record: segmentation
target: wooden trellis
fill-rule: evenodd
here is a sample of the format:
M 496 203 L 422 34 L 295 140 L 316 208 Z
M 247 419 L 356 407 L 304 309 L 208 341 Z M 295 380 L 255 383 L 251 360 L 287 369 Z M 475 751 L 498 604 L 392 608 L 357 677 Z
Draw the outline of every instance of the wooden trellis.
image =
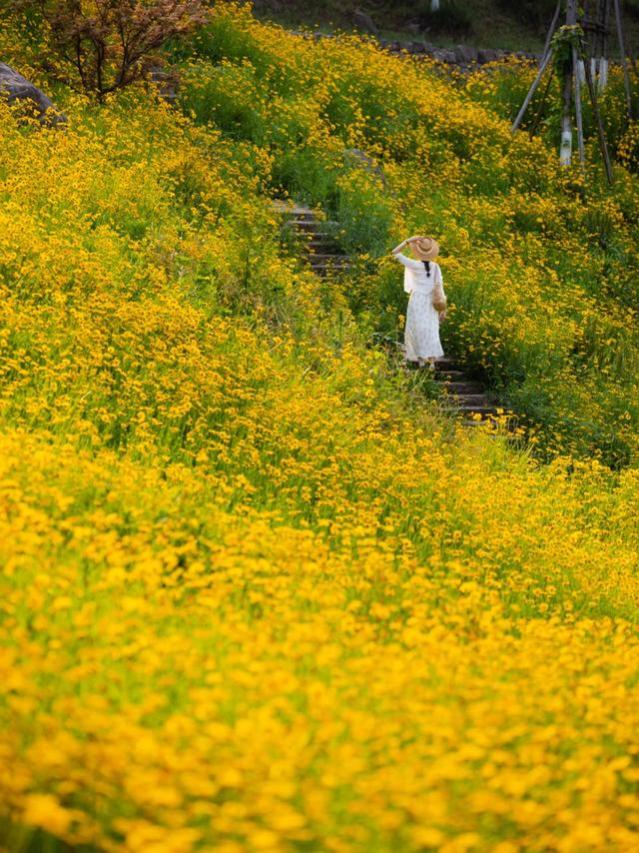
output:
M 538 71 L 512 127 L 513 133 L 518 129 L 545 74 L 555 65 L 561 75 L 563 104 L 561 128 L 560 163 L 568 167 L 572 161 L 573 139 L 573 115 L 576 126 L 579 157 L 582 167 L 585 161 L 582 110 L 582 88 L 585 84 L 597 127 L 599 144 L 609 183 L 613 181 L 612 169 L 597 97 L 607 86 L 609 53 L 613 24 L 624 73 L 624 83 L 628 118 L 633 119 L 633 109 L 620 0 L 588 0 L 579 8 L 576 0 L 559 0 L 550 26 Z

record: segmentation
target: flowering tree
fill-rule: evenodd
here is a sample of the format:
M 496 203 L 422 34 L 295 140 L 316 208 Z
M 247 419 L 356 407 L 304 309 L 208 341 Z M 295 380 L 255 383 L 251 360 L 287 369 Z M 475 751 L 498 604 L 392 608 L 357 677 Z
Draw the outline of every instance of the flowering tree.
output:
M 49 46 L 54 55 L 71 74 L 69 82 L 77 84 L 86 92 L 94 93 L 101 102 L 108 93 L 126 86 L 143 76 L 150 65 L 158 61 L 154 54 L 167 40 L 184 35 L 206 20 L 203 0 L 40 0 L 40 9 L 47 29 Z

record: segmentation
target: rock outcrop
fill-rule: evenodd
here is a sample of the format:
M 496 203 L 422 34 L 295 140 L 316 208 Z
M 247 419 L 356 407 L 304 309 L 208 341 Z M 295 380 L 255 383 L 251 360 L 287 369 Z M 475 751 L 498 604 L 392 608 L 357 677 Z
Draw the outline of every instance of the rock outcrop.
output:
M 0 62 L 0 97 L 4 97 L 11 104 L 20 101 L 25 101 L 25 106 L 30 108 L 43 126 L 57 126 L 66 122 L 66 117 L 59 112 L 51 100 L 40 90 L 20 74 L 5 63 Z

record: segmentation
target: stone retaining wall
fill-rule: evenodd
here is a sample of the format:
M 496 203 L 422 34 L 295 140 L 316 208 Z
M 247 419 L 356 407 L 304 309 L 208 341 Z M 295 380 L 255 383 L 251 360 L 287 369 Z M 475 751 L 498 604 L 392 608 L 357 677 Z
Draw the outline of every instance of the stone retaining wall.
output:
M 534 61 L 538 63 L 541 59 L 541 55 L 522 51 L 510 51 L 499 49 L 484 49 L 466 45 L 458 45 L 452 48 L 442 48 L 425 41 L 399 42 L 367 35 L 368 38 L 374 38 L 383 49 L 395 54 L 407 54 L 419 57 L 428 57 L 443 63 L 453 65 L 463 70 L 468 70 L 478 65 L 482 65 L 509 57 L 515 57 Z M 333 38 L 338 37 L 329 33 L 294 31 L 299 35 L 317 40 Z

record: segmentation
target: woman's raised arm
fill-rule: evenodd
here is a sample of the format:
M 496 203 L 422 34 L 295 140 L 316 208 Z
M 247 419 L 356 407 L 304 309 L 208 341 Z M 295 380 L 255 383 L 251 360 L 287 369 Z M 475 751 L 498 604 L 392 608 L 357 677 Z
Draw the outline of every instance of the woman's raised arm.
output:
M 403 241 L 391 251 L 393 255 L 397 255 L 405 246 L 410 245 L 410 243 L 419 238 L 415 236 L 408 238 Z

